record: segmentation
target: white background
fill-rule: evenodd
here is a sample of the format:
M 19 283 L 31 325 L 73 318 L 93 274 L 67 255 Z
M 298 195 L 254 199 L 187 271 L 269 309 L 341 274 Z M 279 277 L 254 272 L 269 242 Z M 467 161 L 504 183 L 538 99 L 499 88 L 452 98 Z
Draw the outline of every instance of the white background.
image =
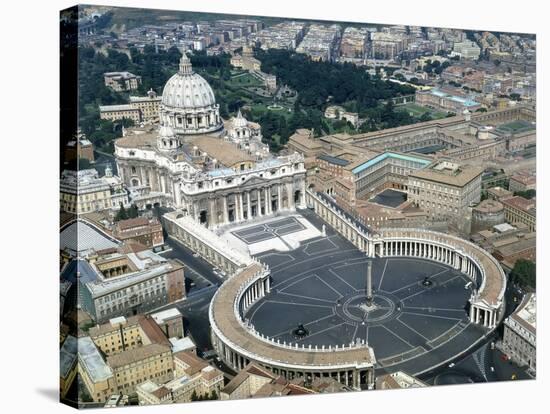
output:
M 28 412 L 67 412 L 73 410 L 57 403 L 58 383 L 58 125 L 58 10 L 74 5 L 70 1 L 52 0 L 39 2 L 19 0 L 2 3 L 0 63 L 1 146 L 0 150 L 2 223 L 0 237 L 1 242 L 0 345 L 0 410 L 7 413 Z M 548 247 L 543 249 L 543 242 L 548 240 L 548 207 L 547 185 L 550 154 L 543 110 L 548 104 L 549 90 L 543 84 L 543 74 L 549 71 L 548 12 L 542 2 L 527 0 L 505 1 L 419 1 L 394 0 L 373 2 L 344 0 L 325 2 L 288 0 L 186 1 L 150 0 L 114 1 L 104 0 L 101 4 L 172 9 L 356 21 L 363 22 L 526 32 L 537 33 L 538 83 L 538 235 L 538 381 L 439 387 L 417 390 L 371 392 L 226 402 L 217 402 L 144 408 L 119 409 L 123 412 L 188 413 L 209 412 L 215 410 L 271 413 L 290 412 L 361 412 L 454 413 L 548 411 L 544 404 L 549 392 L 547 360 L 544 356 L 548 341 L 546 294 L 544 288 L 548 270 Z

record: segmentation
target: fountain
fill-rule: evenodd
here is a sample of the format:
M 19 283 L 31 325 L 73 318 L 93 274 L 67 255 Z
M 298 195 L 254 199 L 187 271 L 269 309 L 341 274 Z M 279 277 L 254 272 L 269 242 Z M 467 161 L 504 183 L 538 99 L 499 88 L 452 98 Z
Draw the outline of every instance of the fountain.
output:
M 309 332 L 304 326 L 304 325 L 300 323 L 297 328 L 292 331 L 293 335 L 298 338 L 302 338 L 308 335 L 309 333 Z

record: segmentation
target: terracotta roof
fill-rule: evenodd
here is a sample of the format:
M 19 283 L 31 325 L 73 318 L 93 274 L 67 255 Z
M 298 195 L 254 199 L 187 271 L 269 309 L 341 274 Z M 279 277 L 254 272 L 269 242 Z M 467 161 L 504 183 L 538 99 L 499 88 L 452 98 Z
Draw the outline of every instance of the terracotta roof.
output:
M 311 150 L 312 149 L 318 149 L 322 148 L 322 145 L 320 141 L 314 138 L 310 138 L 309 135 L 307 135 L 295 133 L 295 134 L 291 135 L 289 139 L 289 143 L 296 143 L 303 147 L 304 147 Z
M 515 196 L 503 200 L 501 201 L 503 205 L 507 205 L 520 210 L 527 212 L 536 205 L 535 201 L 526 199 L 523 197 L 519 196 Z
M 189 367 L 185 369 L 185 373 L 189 376 L 192 376 L 199 372 L 210 365 L 207 362 L 199 357 L 193 353 L 189 351 L 180 351 L 174 354 L 173 353 L 173 358 L 179 360 Z
M 160 387 L 151 393 L 153 395 L 159 399 L 160 400 L 169 395 L 170 395 L 171 391 L 167 388 L 164 386 L 162 386 Z
M 498 201 L 490 199 L 485 199 L 487 200 L 484 200 L 473 209 L 476 211 L 488 213 L 493 212 L 498 212 L 503 210 L 503 205 Z
M 461 167 L 458 173 L 449 174 L 445 172 L 440 172 L 430 168 L 413 171 L 410 175 L 410 177 L 417 178 L 459 187 L 463 187 L 464 186 L 482 174 L 483 169 L 479 167 L 473 167 L 470 166 L 466 167 Z
M 337 182 L 348 189 L 352 189 L 353 187 L 353 183 L 349 180 L 345 178 L 341 177 L 337 177 L 335 181 Z
M 511 243 L 508 243 L 504 245 L 499 247 L 494 253 L 495 255 L 499 255 L 504 258 L 517 255 L 523 253 L 523 254 L 527 253 L 536 249 L 536 238 L 524 238 Z
M 494 195 L 495 197 L 500 198 L 509 197 L 513 195 L 513 193 L 507 190 L 500 187 L 498 187 L 488 188 L 487 192 Z
M 149 224 L 149 220 L 145 217 L 135 217 L 137 218 L 132 218 L 124 220 L 119 221 L 117 224 L 118 229 L 121 230 L 125 230 L 136 227 L 146 226 Z
M 151 316 L 146 316 L 140 320 L 140 324 L 141 328 L 146 336 L 152 343 L 161 344 L 170 347 L 171 345 L 168 339 L 162 330 L 154 320 Z
M 397 381 L 389 374 L 387 374 L 377 378 L 376 383 L 376 388 L 379 389 L 400 389 L 401 387 Z
M 111 332 L 119 330 L 119 324 L 113 326 L 110 322 L 106 322 L 106 323 L 89 328 L 89 333 L 90 337 L 94 338 Z M 141 315 L 137 315 L 126 318 L 126 323 L 123 324 L 124 327 L 128 327 L 130 326 L 139 324 L 139 320 L 144 317 Z
M 253 396 L 253 398 L 259 398 L 271 396 L 298 395 L 315 394 L 315 392 L 302 386 L 292 383 L 291 383 L 282 377 L 279 377 L 269 383 L 264 384 Z
M 349 164 L 344 167 L 345 170 L 347 170 L 351 171 L 358 166 L 363 164 L 364 163 L 381 154 L 381 152 L 379 151 L 373 151 L 369 150 L 361 149 L 362 151 L 356 159 Z
M 326 378 L 315 378 L 312 383 L 311 387 L 315 392 L 322 393 L 327 393 L 340 392 L 346 389 L 346 387 L 335 379 L 328 377 Z
M 531 185 L 536 184 L 536 176 L 532 174 L 522 173 L 518 173 L 510 177 L 510 180 L 513 180 L 525 185 Z
M 313 394 L 317 393 L 315 391 L 307 389 L 307 388 L 294 384 L 291 383 L 287 385 L 287 389 L 289 389 L 289 395 L 298 395 Z
M 138 253 L 147 250 L 149 250 L 149 247 L 139 242 L 135 241 L 126 241 L 123 246 L 122 245 L 119 249 L 120 252 L 125 254 L 132 253 Z
M 243 382 L 247 380 L 250 375 L 257 375 L 269 379 L 273 380 L 276 378 L 269 370 L 265 370 L 253 363 L 250 363 L 245 369 L 240 371 L 226 386 L 222 391 L 227 394 L 232 394 Z
M 210 158 L 214 158 L 226 167 L 230 167 L 240 162 L 249 161 L 255 161 L 252 156 L 236 147 L 234 144 L 219 138 L 208 136 L 198 136 L 190 139 L 190 144 L 198 147 L 201 152 L 206 152 Z
M 201 374 L 204 379 L 208 381 L 210 381 L 220 376 L 221 374 L 223 377 L 223 373 L 218 369 L 209 365 L 208 367 L 204 368 L 201 370 Z
M 128 148 L 152 148 L 156 147 L 156 133 L 152 132 L 146 133 L 132 135 L 128 135 L 119 139 L 115 140 L 115 145 L 119 147 Z
M 165 353 L 170 353 L 170 347 L 165 345 L 157 344 L 153 343 L 153 344 L 146 345 L 116 354 L 107 357 L 107 363 L 113 370 L 133 363 L 147 359 L 153 356 Z

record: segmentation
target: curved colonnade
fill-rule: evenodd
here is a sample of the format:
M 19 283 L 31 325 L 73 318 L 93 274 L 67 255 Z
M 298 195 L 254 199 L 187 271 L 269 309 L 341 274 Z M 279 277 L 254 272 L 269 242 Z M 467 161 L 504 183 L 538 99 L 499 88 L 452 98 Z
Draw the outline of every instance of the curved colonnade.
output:
M 238 371 L 253 361 L 289 379 L 299 376 L 311 380 L 317 377 L 331 377 L 354 389 L 374 389 L 374 368 L 376 361 L 373 349 L 366 344 L 352 344 L 329 348 L 308 347 L 276 341 L 257 332 L 244 318 L 246 310 L 270 291 L 269 267 L 253 259 L 253 264 L 242 266 L 222 284 L 212 299 L 209 310 L 212 344 L 227 365 Z M 470 321 L 491 330 L 495 328 L 502 317 L 504 291 L 506 286 L 506 277 L 498 262 L 486 251 L 465 240 L 445 234 L 418 229 L 397 229 L 385 230 L 375 233 L 355 221 L 329 200 L 307 191 L 306 202 L 323 219 L 369 257 L 415 257 L 431 260 L 451 266 L 468 276 L 473 284 L 472 294 L 470 298 Z

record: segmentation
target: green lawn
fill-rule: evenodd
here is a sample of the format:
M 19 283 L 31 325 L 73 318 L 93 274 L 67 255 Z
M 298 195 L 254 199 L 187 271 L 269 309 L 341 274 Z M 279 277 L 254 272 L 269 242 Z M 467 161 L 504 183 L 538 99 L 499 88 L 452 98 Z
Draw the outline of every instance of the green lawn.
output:
M 233 86 L 254 86 L 261 87 L 263 86 L 263 82 L 262 82 L 250 74 L 245 72 L 246 73 L 239 74 L 232 77 L 230 81 L 227 81 L 227 83 Z
M 268 106 L 271 105 L 271 102 L 267 103 L 256 103 L 252 105 L 251 106 L 252 111 L 256 113 L 262 113 L 267 111 L 271 111 L 277 114 L 279 114 L 284 115 L 287 120 L 292 117 L 292 110 L 290 107 L 291 111 L 290 112 L 288 111 L 289 107 L 288 107 L 283 104 L 279 103 L 279 104 L 284 108 L 279 110 L 269 109 Z
M 529 122 L 522 120 L 517 120 L 515 121 L 509 122 L 498 126 L 498 129 L 506 132 L 510 132 L 513 133 L 526 131 L 531 130 L 536 128 Z
M 445 118 L 447 114 L 444 112 L 433 110 L 429 108 L 413 103 L 407 103 L 405 104 L 396 106 L 396 109 L 405 110 L 409 112 L 412 116 L 419 117 L 425 113 L 429 113 L 433 119 L 438 119 Z

